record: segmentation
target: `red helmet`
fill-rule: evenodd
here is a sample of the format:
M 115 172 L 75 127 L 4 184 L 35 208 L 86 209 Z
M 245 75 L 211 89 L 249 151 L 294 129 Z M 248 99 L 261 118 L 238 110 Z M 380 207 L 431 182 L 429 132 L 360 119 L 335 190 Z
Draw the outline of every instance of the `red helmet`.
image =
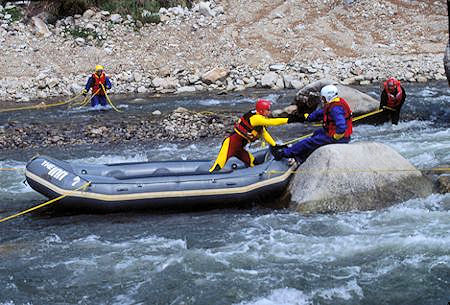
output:
M 271 102 L 267 100 L 261 99 L 256 102 L 256 111 L 260 114 L 262 114 L 264 110 L 270 110 L 271 106 Z
M 399 90 L 400 84 L 400 83 L 396 78 L 392 77 L 389 77 L 384 84 L 385 90 L 391 92 L 395 91 L 395 89 Z

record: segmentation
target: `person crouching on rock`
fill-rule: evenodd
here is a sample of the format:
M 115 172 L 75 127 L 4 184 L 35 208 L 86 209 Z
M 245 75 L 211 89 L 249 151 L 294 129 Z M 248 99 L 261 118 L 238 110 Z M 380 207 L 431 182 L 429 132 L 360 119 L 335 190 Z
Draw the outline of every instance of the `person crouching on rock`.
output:
M 86 84 L 85 88 L 82 92 L 85 96 L 91 88 L 92 89 L 91 106 L 96 107 L 97 105 L 106 106 L 107 102 L 106 95 L 104 89 L 111 89 L 112 85 L 110 81 L 109 77 L 105 76 L 104 67 L 100 65 L 96 65 L 95 69 L 95 73 L 90 76 Z
M 402 107 L 406 98 L 406 93 L 404 89 L 401 85 L 400 81 L 392 77 L 384 82 L 383 87 L 384 87 L 381 96 L 380 104 L 379 109 L 384 109 L 383 113 L 387 114 L 389 120 L 391 120 L 392 124 L 397 125 L 399 120 L 401 107 Z
M 266 129 L 267 126 L 277 126 L 291 123 L 305 121 L 293 114 L 286 118 L 267 118 L 270 115 L 271 101 L 261 99 L 256 102 L 255 109 L 250 111 L 245 114 L 235 123 L 233 132 L 223 142 L 218 155 L 210 171 L 211 172 L 217 171 L 224 167 L 228 159 L 234 156 L 241 160 L 248 166 L 253 167 L 254 165 L 254 157 L 249 151 L 245 150 L 245 146 L 250 142 L 254 142 L 262 137 L 272 146 L 276 146 L 276 143 Z
M 323 128 L 317 129 L 312 136 L 301 141 L 289 147 L 274 147 L 271 151 L 277 161 L 283 158 L 295 158 L 300 164 L 304 162 L 311 153 L 318 148 L 327 144 L 344 143 L 350 142 L 352 131 L 352 112 L 346 101 L 338 96 L 338 90 L 336 86 L 332 85 L 326 85 L 321 90 L 321 99 L 324 104 L 323 109 L 316 110 L 310 114 L 305 114 L 306 121 L 311 122 L 323 120 Z

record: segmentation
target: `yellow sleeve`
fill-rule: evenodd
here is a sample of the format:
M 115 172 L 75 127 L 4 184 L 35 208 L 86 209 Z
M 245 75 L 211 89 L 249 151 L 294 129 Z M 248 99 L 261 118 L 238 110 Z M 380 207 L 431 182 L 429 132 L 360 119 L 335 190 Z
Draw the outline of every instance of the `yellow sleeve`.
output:
M 268 145 L 275 146 L 276 144 L 276 142 L 275 141 L 266 129 L 267 128 L 263 127 L 262 135 L 266 142 L 270 144 Z
M 267 118 L 262 115 L 258 114 L 256 114 L 250 117 L 250 124 L 255 127 L 258 126 L 277 126 L 287 124 L 288 120 L 288 118 Z

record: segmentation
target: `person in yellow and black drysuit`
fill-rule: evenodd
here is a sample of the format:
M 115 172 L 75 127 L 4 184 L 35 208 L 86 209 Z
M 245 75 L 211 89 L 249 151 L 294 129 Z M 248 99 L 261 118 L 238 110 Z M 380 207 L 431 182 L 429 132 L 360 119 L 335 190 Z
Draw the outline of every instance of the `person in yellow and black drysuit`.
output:
M 110 89 L 112 86 L 110 79 L 106 76 L 104 71 L 104 67 L 100 65 L 96 65 L 95 69 L 95 73 L 90 76 L 86 84 L 85 88 L 82 92 L 85 96 L 92 87 L 92 94 L 94 95 L 91 99 L 91 107 L 95 107 L 98 105 L 105 106 L 107 105 L 106 94 L 103 89 Z
M 250 142 L 254 142 L 261 137 L 272 146 L 278 146 L 266 129 L 266 126 L 274 126 L 283 125 L 289 123 L 299 122 L 303 121 L 301 118 L 295 115 L 291 115 L 287 118 L 268 118 L 270 113 L 271 103 L 267 100 L 260 99 L 256 102 L 255 109 L 250 111 L 245 114 L 235 123 L 233 133 L 224 140 L 218 155 L 210 171 L 211 172 L 217 171 L 224 167 L 227 161 L 230 157 L 234 156 L 241 160 L 248 166 L 253 167 L 254 165 L 254 157 L 249 151 L 245 150 L 245 146 Z

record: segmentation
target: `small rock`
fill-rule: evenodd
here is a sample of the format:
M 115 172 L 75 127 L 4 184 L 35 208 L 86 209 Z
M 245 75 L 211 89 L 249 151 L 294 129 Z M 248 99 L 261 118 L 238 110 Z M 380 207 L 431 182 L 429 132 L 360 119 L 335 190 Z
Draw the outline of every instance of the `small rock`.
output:
M 89 19 L 96 14 L 95 13 L 93 10 L 89 9 L 87 10 L 83 13 L 83 18 L 88 19 Z
M 120 14 L 112 14 L 110 17 L 110 21 L 114 23 L 121 23 L 123 19 L 122 18 Z

